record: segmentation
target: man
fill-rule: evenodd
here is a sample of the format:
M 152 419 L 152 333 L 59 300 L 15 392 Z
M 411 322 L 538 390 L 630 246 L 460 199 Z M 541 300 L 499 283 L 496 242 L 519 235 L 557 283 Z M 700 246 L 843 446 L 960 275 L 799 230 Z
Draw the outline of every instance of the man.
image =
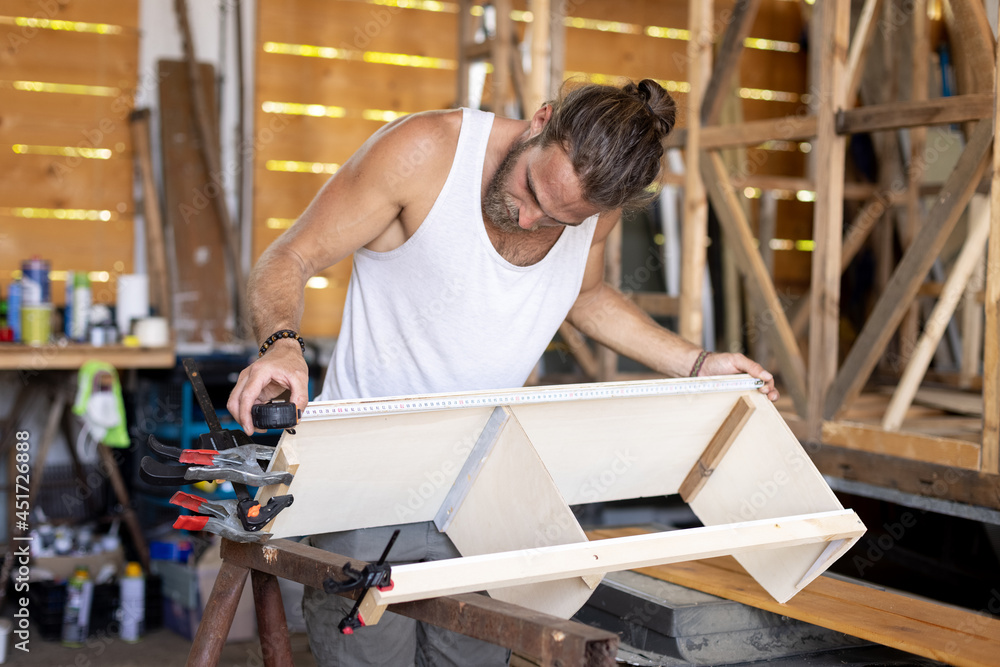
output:
M 707 353 L 659 326 L 603 280 L 604 241 L 624 210 L 642 205 L 654 197 L 666 136 L 674 124 L 675 104 L 664 89 L 649 79 L 619 87 L 592 85 L 580 87 L 521 122 L 470 110 L 419 113 L 399 119 L 380 130 L 330 179 L 299 220 L 262 255 L 250 278 L 251 319 L 259 340 L 274 340 L 240 376 L 229 400 L 229 410 L 250 434 L 252 406 L 290 390 L 290 401 L 306 407 L 307 371 L 296 332 L 303 309 L 303 289 L 309 277 L 353 253 L 354 264 L 340 335 L 319 400 L 515 387 L 522 385 L 564 318 L 590 337 L 668 376 L 748 373 L 765 381 L 761 390 L 773 401 L 777 396 L 772 375 L 742 355 Z M 336 635 L 336 624 L 348 609 L 346 601 L 308 588 L 304 605 L 312 648 L 323 664 L 504 665 L 504 651 L 388 613 L 378 625 L 347 638 Z M 407 561 L 457 556 L 454 546 L 430 524 L 408 524 L 393 549 L 393 560 Z M 312 545 L 366 560 L 377 558 L 393 527 L 311 537 Z M 289 338 L 268 335 L 291 330 Z

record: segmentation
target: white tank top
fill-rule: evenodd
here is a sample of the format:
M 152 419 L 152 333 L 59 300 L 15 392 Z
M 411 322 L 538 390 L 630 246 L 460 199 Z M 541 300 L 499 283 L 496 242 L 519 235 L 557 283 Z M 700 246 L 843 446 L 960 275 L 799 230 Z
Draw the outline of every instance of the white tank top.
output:
M 465 109 L 456 154 L 448 178 L 429 213 L 412 237 L 393 251 L 375 252 L 362 248 L 355 253 L 339 338 L 318 400 L 326 400 L 521 387 L 579 294 L 597 220 L 596 214 L 577 227 L 566 227 L 547 255 L 534 265 L 522 267 L 511 264 L 497 253 L 486 232 L 481 210 L 481 188 L 487 143 L 493 123 L 493 114 Z

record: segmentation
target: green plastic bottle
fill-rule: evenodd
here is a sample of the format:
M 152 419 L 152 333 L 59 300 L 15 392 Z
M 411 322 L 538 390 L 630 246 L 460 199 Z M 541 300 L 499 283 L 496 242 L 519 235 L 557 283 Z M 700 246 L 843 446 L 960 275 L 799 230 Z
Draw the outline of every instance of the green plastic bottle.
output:
M 89 627 L 90 615 L 93 592 L 93 584 L 87 567 L 78 565 L 73 576 L 67 581 L 66 604 L 65 602 L 62 635 L 62 643 L 67 646 L 77 647 L 82 646 L 89 636 Z

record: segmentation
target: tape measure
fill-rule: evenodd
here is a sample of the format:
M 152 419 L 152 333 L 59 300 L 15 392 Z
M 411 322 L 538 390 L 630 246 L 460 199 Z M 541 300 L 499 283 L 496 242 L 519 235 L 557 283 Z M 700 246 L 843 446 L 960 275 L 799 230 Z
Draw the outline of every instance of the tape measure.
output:
M 274 401 L 252 406 L 251 413 L 253 424 L 256 428 L 267 429 L 281 429 L 294 427 L 298 421 L 298 410 L 296 404 L 286 401 Z
M 707 377 L 547 386 L 506 390 L 470 392 L 372 399 L 352 399 L 311 403 L 302 411 L 301 422 L 367 415 L 377 415 L 481 407 L 617 398 L 724 392 L 739 392 L 757 389 L 764 385 L 763 381 L 744 375 Z

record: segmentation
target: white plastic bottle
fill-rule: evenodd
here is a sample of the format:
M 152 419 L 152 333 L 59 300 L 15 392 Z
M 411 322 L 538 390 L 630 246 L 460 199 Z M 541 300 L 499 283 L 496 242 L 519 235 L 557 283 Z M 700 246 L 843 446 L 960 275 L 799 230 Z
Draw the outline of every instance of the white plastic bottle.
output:
M 128 642 L 136 642 L 140 640 L 144 631 L 145 589 L 145 581 L 141 566 L 138 562 L 129 562 L 126 567 L 125 574 L 120 580 L 120 608 L 121 612 L 120 629 L 121 640 Z
M 71 338 L 78 342 L 87 342 L 89 338 L 89 316 L 92 297 L 89 276 L 84 270 L 74 273 L 74 285 L 71 316 Z

